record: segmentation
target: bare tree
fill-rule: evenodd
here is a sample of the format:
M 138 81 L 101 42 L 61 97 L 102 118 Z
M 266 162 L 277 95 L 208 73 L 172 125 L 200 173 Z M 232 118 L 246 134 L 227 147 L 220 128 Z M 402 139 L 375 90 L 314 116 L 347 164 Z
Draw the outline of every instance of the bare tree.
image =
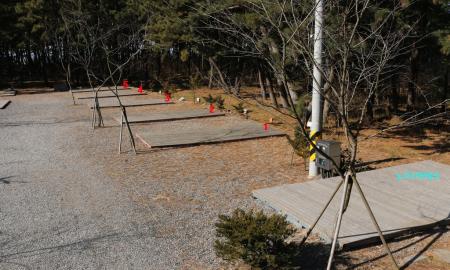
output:
M 342 177 L 340 183 L 324 209 L 329 205 L 339 188 L 343 185 L 345 198 L 341 207 L 339 219 L 334 232 L 339 233 L 340 221 L 349 201 L 353 184 L 361 196 L 384 245 L 394 264 L 398 268 L 394 259 L 360 187 L 356 174 L 359 141 L 369 139 L 361 135 L 367 111 L 376 95 L 382 96 L 391 77 L 398 69 L 395 59 L 409 50 L 404 41 L 409 35 L 411 30 L 395 28 L 396 13 L 402 12 L 402 8 L 394 2 L 384 3 L 368 0 L 326 1 L 326 14 L 324 28 L 324 56 L 327 60 L 327 65 L 321 68 L 320 72 L 325 81 L 325 89 L 320 93 L 326 104 L 327 109 L 333 110 L 342 126 L 349 154 L 341 167 L 318 148 L 306 129 L 305 121 L 296 110 L 296 102 L 293 94 L 288 70 L 290 65 L 294 64 L 298 71 L 307 74 L 312 74 L 312 67 L 316 65 L 313 52 L 312 30 L 314 5 L 309 1 L 290 1 L 248 0 L 233 6 L 222 6 L 218 8 L 203 7 L 199 8 L 205 16 L 205 26 L 202 30 L 222 33 L 216 43 L 242 55 L 252 56 L 262 60 L 270 67 L 276 79 L 279 91 L 286 100 L 281 100 L 293 110 L 291 117 L 296 119 L 302 134 L 315 151 L 328 158 L 334 164 L 336 172 Z M 437 114 L 422 112 L 406 119 L 399 125 L 391 126 L 386 129 L 393 129 L 423 122 L 442 117 L 442 112 Z M 337 233 L 333 242 L 331 254 L 333 255 L 337 238 Z M 316 223 L 311 226 L 304 240 L 305 242 Z M 441 103 L 429 107 L 426 111 L 430 112 Z
M 87 12 L 80 1 L 76 0 L 66 0 L 61 16 L 64 22 L 67 35 L 73 48 L 71 55 L 74 61 L 81 65 L 85 71 L 93 96 L 92 128 L 103 126 L 103 121 L 99 99 L 99 91 L 106 86 L 114 95 L 119 105 L 122 116 L 122 120 L 125 124 L 130 138 L 130 143 L 135 154 L 136 150 L 134 137 L 128 119 L 126 109 L 121 100 L 118 86 L 123 78 L 124 69 L 130 65 L 132 60 L 136 58 L 145 48 L 147 44 L 145 37 L 146 35 L 147 21 L 135 23 L 126 20 L 122 20 L 113 24 L 105 24 L 101 22 L 101 18 L 97 14 L 93 15 L 88 10 Z M 120 131 L 119 153 L 121 152 L 122 132 L 122 127 Z

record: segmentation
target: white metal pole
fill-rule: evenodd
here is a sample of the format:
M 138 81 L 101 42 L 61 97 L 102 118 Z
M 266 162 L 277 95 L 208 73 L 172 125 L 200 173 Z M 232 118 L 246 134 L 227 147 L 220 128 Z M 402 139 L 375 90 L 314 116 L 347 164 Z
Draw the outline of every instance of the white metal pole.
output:
M 321 88 L 322 80 L 321 76 L 322 52 L 323 20 L 323 0 L 316 0 L 315 5 L 315 12 L 314 35 L 314 51 L 313 82 L 312 105 L 312 111 L 310 129 L 310 137 L 315 139 L 312 140 L 316 142 L 318 133 L 320 135 L 321 127 Z M 311 151 L 310 161 L 309 168 L 309 176 L 313 177 L 318 175 L 318 170 L 315 164 L 315 160 L 316 156 L 315 152 Z

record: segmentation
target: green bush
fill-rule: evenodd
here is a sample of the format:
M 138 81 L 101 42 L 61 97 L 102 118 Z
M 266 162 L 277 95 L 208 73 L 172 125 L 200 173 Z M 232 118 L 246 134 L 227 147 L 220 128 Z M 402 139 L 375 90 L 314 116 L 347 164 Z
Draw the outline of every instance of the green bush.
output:
M 225 109 L 224 102 L 225 104 L 225 99 L 220 96 L 218 96 L 217 98 L 216 96 L 215 102 L 218 108 L 218 109 L 222 110 Z
M 239 113 L 242 114 L 244 113 L 244 109 L 243 102 L 239 102 L 241 103 L 238 103 L 238 105 L 233 105 L 234 109 Z
M 225 109 L 224 102 L 225 104 L 225 99 L 220 96 L 221 95 L 214 97 L 210 94 L 206 97 L 203 97 L 204 101 L 210 104 L 216 104 L 218 109 L 222 110 Z
M 284 216 L 274 214 L 269 216 L 260 211 L 255 212 L 253 211 L 246 212 L 240 209 L 236 209 L 231 216 L 223 215 L 219 215 L 219 222 L 216 223 L 216 234 L 219 238 L 215 243 L 214 247 L 217 255 L 223 259 L 232 262 L 241 260 L 253 267 L 265 269 L 280 269 L 287 264 L 290 256 L 289 250 L 290 246 L 286 243 L 286 239 L 291 236 L 296 231 L 289 224 Z
M 216 98 L 214 98 L 210 93 L 207 97 L 203 97 L 203 98 L 205 101 L 207 103 L 211 104 L 216 102 Z
M 295 153 L 299 156 L 303 157 L 304 159 L 308 158 L 310 153 L 309 150 L 309 143 L 307 139 L 306 139 L 301 131 L 300 127 L 296 127 L 294 134 L 294 139 L 291 139 L 289 136 L 288 139 L 289 142 L 293 148 Z
M 157 80 L 153 79 L 155 80 L 150 80 L 148 83 L 148 88 L 155 92 L 159 91 L 163 89 L 163 85 Z
M 194 90 L 200 87 L 201 85 L 201 77 L 197 72 L 189 77 L 189 83 L 190 89 Z

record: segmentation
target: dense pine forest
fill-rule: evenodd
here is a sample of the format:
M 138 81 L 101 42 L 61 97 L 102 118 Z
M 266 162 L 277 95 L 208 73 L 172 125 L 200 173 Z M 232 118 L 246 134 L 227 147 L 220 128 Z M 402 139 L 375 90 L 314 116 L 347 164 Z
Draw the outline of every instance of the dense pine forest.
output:
M 142 82 L 147 89 L 185 89 L 203 86 L 218 87 L 239 97 L 242 86 L 261 86 L 261 93 L 277 107 L 294 108 L 300 99 L 303 103 L 310 98 L 312 83 L 312 53 L 314 26 L 314 1 L 227 0 L 223 1 L 155 0 L 86 1 L 82 0 L 4 0 L 0 5 L 1 27 L 0 41 L 1 53 L 1 88 L 36 85 L 52 87 L 57 82 L 65 82 L 72 87 L 83 85 L 113 84 L 125 78 L 135 85 Z M 397 1 L 325 1 L 323 70 L 325 98 L 344 85 L 370 96 L 366 108 L 370 119 L 377 110 L 387 111 L 387 115 L 401 111 L 411 111 L 442 102 L 448 98 L 450 54 L 450 2 L 446 0 L 401 0 Z M 357 96 L 353 101 L 359 103 Z

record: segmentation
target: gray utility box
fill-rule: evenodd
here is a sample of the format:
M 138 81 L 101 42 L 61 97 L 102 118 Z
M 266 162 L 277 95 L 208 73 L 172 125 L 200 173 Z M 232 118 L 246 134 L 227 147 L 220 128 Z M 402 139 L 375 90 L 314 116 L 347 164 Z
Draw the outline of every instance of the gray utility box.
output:
M 317 142 L 317 146 L 320 150 L 326 154 L 340 166 L 340 159 L 341 153 L 340 142 L 334 141 L 330 141 L 320 140 L 318 141 Z M 319 153 L 317 152 L 315 163 L 318 168 L 329 171 L 333 169 L 333 163 L 325 157 Z

